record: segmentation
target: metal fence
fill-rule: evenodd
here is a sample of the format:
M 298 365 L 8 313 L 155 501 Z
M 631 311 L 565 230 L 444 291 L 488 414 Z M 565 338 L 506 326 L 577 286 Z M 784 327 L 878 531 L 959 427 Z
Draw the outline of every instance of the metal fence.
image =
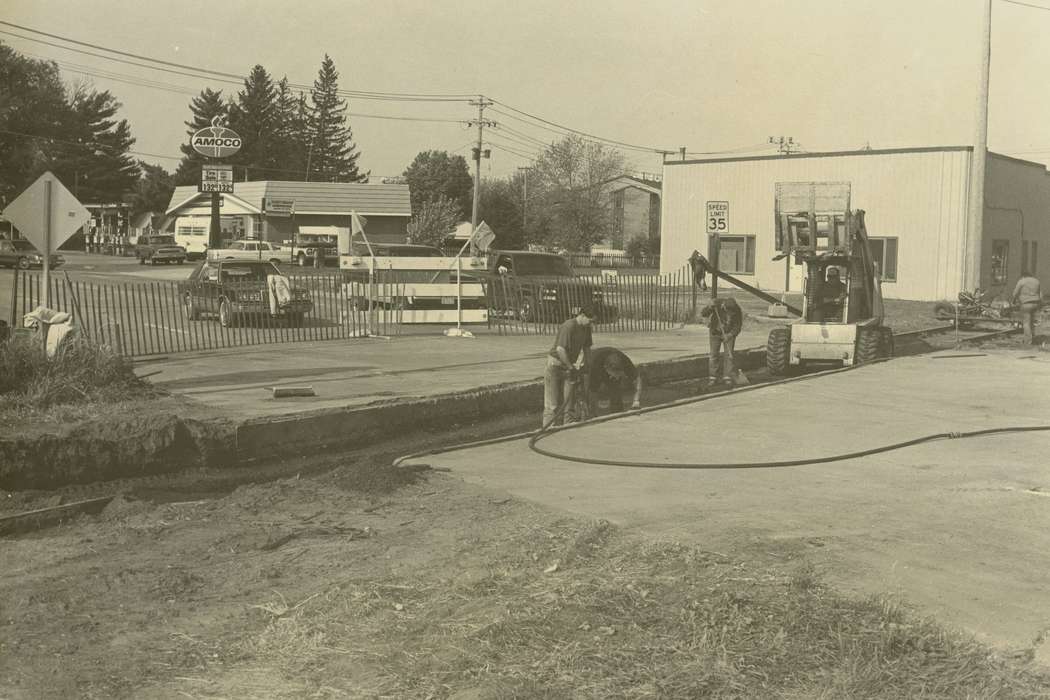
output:
M 216 304 L 187 304 L 187 283 L 171 281 L 128 281 L 77 279 L 60 273 L 51 275 L 51 308 L 71 312 L 77 325 L 98 341 L 107 344 L 128 356 L 135 357 L 273 343 L 355 338 L 366 335 L 396 335 L 400 333 L 400 309 L 387 305 L 376 305 L 371 309 L 355 301 L 363 297 L 402 296 L 402 284 L 377 274 L 376 282 L 346 282 L 338 275 L 290 275 L 291 287 L 307 291 L 313 307 L 304 314 L 270 316 L 267 293 L 257 285 L 239 290 L 241 298 L 263 299 L 249 311 L 233 316 L 223 323 Z M 14 310 L 18 319 L 44 302 L 41 274 L 23 272 L 15 281 Z
M 618 273 L 537 280 L 509 277 L 499 279 L 488 286 L 489 326 L 502 334 L 553 334 L 562 322 L 574 315 L 581 306 L 590 305 L 596 313 L 594 321 L 598 331 L 615 332 L 650 331 L 664 330 L 678 326 L 696 317 L 697 292 L 690 269 L 686 266 L 675 272 L 663 275 Z

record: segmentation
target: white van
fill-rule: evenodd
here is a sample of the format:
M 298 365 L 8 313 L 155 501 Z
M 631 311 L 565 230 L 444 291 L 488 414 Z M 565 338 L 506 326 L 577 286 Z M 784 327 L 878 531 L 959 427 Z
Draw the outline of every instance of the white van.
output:
M 210 225 L 210 217 L 177 217 L 175 224 L 175 243 L 185 248 L 187 259 L 204 258 L 207 250 Z

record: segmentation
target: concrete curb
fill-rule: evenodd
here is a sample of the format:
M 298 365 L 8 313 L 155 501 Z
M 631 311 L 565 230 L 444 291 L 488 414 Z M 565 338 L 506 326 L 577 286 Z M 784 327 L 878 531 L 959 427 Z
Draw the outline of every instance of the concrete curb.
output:
M 361 407 L 328 409 L 283 417 L 248 420 L 238 425 L 236 433 L 238 458 L 243 462 L 282 456 L 311 454 L 334 448 L 361 447 L 418 429 L 424 424 L 428 429 L 441 428 L 521 412 L 523 407 L 532 407 L 538 412 L 543 400 L 543 379 L 538 379 L 481 387 L 469 391 L 444 394 L 414 400 L 382 402 Z M 692 355 L 640 364 L 652 383 L 707 377 L 708 355 Z M 737 353 L 737 364 L 740 369 L 749 370 L 765 365 L 765 347 L 744 350 Z

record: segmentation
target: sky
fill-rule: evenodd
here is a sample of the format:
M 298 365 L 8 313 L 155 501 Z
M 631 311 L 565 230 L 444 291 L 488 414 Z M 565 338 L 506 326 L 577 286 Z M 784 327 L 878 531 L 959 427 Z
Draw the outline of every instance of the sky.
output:
M 484 132 L 493 157 L 483 162 L 482 176 L 505 176 L 524 166 L 567 128 L 640 148 L 622 148 L 632 171 L 660 173 L 662 157 L 656 150 L 686 148 L 693 158 L 705 153 L 775 154 L 768 137 L 791 136 L 806 152 L 973 144 L 984 0 L 667 0 L 655 3 L 621 0 L 533 0 L 517 2 L 466 0 L 309 0 L 305 2 L 162 0 L 3 0 L 0 19 L 59 36 L 156 59 L 243 76 L 256 64 L 295 83 L 312 84 L 325 52 L 335 60 L 342 90 L 463 96 L 436 102 L 349 98 L 350 123 L 360 154 L 359 167 L 377 176 L 399 175 L 421 149 L 450 150 L 468 157 L 477 132 L 462 122 L 478 115 L 466 96 L 480 94 L 497 101 L 484 115 L 498 124 Z M 989 149 L 1043 163 L 1050 162 L 1050 49 L 1050 0 L 993 1 Z M 57 60 L 67 80 L 89 78 L 97 89 L 109 89 L 122 103 L 142 159 L 175 170 L 192 96 L 207 86 L 234 95 L 238 85 L 133 66 L 11 36 L 35 37 L 61 46 L 67 43 L 0 25 L 0 40 L 33 57 Z

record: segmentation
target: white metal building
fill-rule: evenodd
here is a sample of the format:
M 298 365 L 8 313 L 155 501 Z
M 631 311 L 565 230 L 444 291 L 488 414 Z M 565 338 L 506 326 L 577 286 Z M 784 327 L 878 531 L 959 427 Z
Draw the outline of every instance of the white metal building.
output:
M 984 229 L 979 241 L 966 236 L 969 174 L 973 147 L 937 147 L 925 148 L 819 153 L 669 162 L 664 165 L 661 240 L 661 272 L 680 269 L 694 249 L 712 257 L 705 222 L 708 201 L 729 202 L 727 231 L 721 236 L 720 267 L 765 290 L 800 292 L 804 270 L 787 259 L 774 262 L 775 250 L 774 204 L 776 183 L 836 181 L 852 183 L 852 208 L 865 210 L 868 233 L 883 276 L 883 294 L 888 298 L 924 300 L 954 299 L 960 290 L 977 286 L 1008 297 L 1023 267 L 1033 266 L 1035 274 L 1050 284 L 1050 175 L 1044 165 L 991 153 L 986 156 Z M 973 246 L 981 279 L 967 279 L 964 268 L 968 244 Z

